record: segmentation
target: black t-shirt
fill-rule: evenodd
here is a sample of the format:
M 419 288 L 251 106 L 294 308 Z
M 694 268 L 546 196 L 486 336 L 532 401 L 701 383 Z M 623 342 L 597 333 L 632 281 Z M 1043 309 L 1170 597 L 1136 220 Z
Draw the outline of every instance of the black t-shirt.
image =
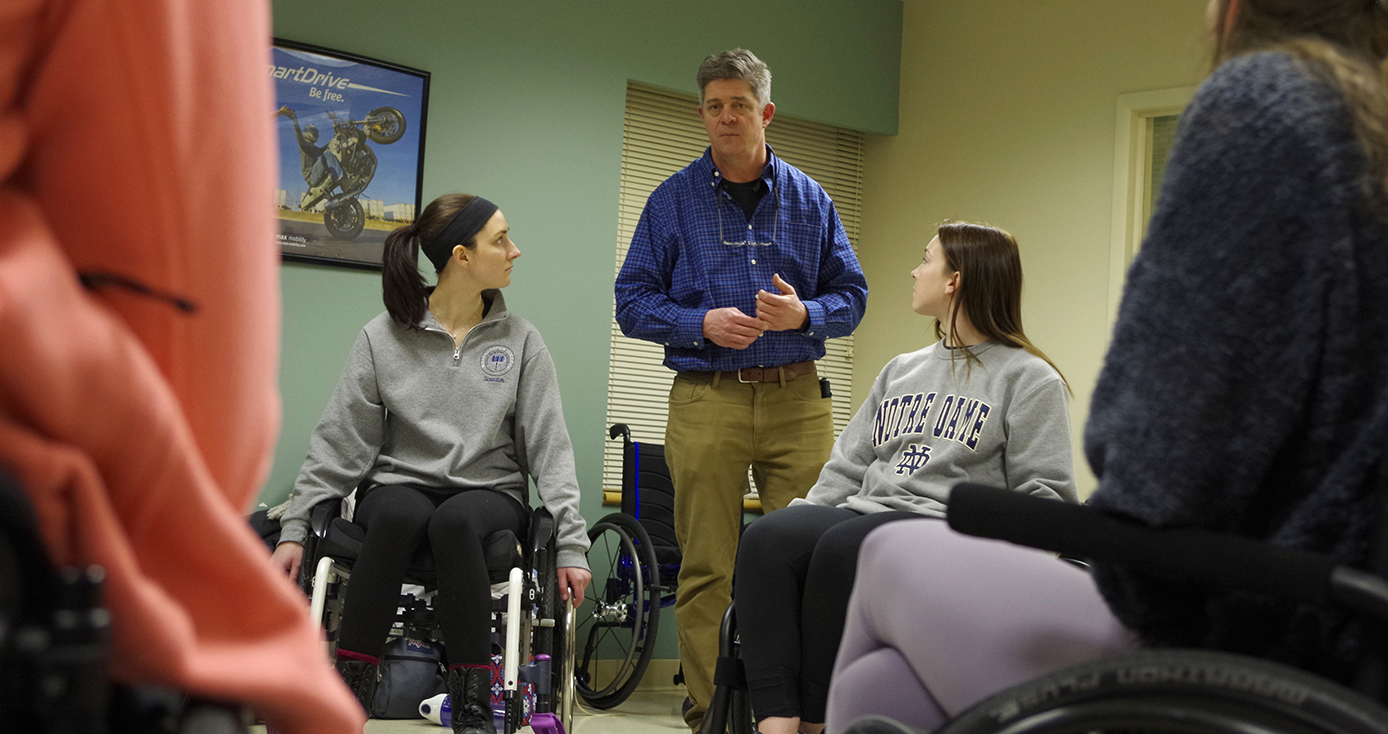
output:
M 722 179 L 722 187 L 744 212 L 746 218 L 749 222 L 759 202 L 766 193 L 766 188 L 762 179 L 758 178 L 752 181 L 739 183 Z

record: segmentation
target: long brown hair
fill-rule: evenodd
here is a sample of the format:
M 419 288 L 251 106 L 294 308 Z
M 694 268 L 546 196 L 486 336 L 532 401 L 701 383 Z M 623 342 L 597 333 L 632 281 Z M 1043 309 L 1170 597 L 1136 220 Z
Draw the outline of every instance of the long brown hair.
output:
M 466 205 L 477 197 L 469 194 L 447 194 L 438 197 L 427 205 L 418 219 L 411 225 L 399 227 L 388 234 L 384 242 L 382 282 L 384 303 L 389 314 L 396 323 L 407 328 L 418 330 L 426 310 L 430 290 L 418 268 L 416 243 L 429 240 L 440 234 Z M 476 246 L 475 236 L 472 241 L 461 244 L 470 249 Z
M 960 283 L 949 309 L 949 334 L 957 333 L 957 319 L 961 306 L 975 328 L 984 335 L 1010 347 L 1021 348 L 1043 360 L 1055 370 L 1070 389 L 1060 369 L 1025 336 L 1021 319 L 1022 269 L 1017 241 L 1009 232 L 986 224 L 946 220 L 938 225 L 937 231 L 947 270 L 960 272 Z M 968 346 L 960 344 L 956 347 L 964 356 L 969 369 L 980 360 Z M 934 325 L 936 338 L 945 338 L 944 326 L 937 320 Z
M 1374 0 L 1220 0 L 1216 29 L 1215 65 L 1235 56 L 1260 51 L 1280 51 L 1302 60 L 1342 91 L 1353 125 L 1354 133 L 1368 161 L 1368 174 L 1364 182 L 1366 194 L 1381 214 L 1388 212 L 1388 63 L 1388 8 Z

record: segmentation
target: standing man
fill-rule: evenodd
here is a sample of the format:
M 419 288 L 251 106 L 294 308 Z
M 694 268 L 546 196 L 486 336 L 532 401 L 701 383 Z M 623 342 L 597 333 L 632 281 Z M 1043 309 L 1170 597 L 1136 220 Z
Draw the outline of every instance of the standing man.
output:
M 815 181 L 774 155 L 763 135 L 774 114 L 768 67 L 748 50 L 737 49 L 707 57 L 699 67 L 700 115 L 711 143 L 704 155 L 662 183 L 648 199 L 616 283 L 616 318 L 625 334 L 665 345 L 665 365 L 677 373 L 669 398 L 665 453 L 674 480 L 676 533 L 683 555 L 675 606 L 684 674 L 692 706 L 684 718 L 696 732 L 712 695 L 718 624 L 731 598 L 731 577 L 742 518 L 742 500 L 750 465 L 764 510 L 773 511 L 806 494 L 829 456 L 833 444 L 832 401 L 821 389 L 813 362 L 824 355 L 826 338 L 849 335 L 863 317 L 867 294 L 866 281 L 830 198 Z

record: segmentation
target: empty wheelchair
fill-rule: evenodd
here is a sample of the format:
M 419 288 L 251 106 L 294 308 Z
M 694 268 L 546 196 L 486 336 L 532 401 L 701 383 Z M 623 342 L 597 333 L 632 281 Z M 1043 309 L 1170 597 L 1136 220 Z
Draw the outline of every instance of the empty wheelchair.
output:
M 561 602 L 557 589 L 554 520 L 544 507 L 531 511 L 526 544 L 508 529 L 491 534 L 483 542 L 489 579 L 493 584 L 493 637 L 503 649 L 504 734 L 511 734 L 521 727 L 524 714 L 519 684 L 531 683 L 535 691 L 535 713 L 557 713 L 566 731 L 572 724 L 572 603 Z M 310 597 L 313 617 L 322 620 L 330 657 L 334 655 L 345 587 L 350 581 L 352 565 L 360 553 L 366 530 L 341 516 L 341 499 L 319 503 L 312 511 L 299 584 Z M 403 611 L 391 634 L 415 634 L 427 639 L 439 638 L 430 598 L 437 578 L 429 543 L 424 543 L 415 551 L 406 574 L 406 584 L 417 587 L 418 593 L 401 594 L 400 607 Z
M 661 445 L 632 441 L 628 427 L 617 423 L 609 429 L 609 438 L 623 437 L 622 510 L 603 517 L 589 529 L 591 546 L 588 557 L 595 578 L 586 599 L 575 612 L 575 683 L 578 694 L 593 708 L 612 709 L 627 699 L 639 683 L 653 655 L 661 608 L 673 604 L 680 559 L 673 523 L 673 487 Z

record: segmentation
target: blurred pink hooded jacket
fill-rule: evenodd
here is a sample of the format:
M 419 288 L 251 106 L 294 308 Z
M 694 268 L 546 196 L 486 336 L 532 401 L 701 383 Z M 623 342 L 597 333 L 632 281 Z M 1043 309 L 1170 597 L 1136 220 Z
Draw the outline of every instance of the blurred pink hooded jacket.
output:
M 285 734 L 337 734 L 363 730 L 364 716 L 329 664 L 302 594 L 274 569 L 241 515 L 265 479 L 279 419 L 276 379 L 279 320 L 278 254 L 271 197 L 275 186 L 268 2 L 256 0 L 7 0 L 0 4 L 0 383 L 0 463 L 16 474 L 34 504 L 50 552 L 59 563 L 106 566 L 108 604 L 113 616 L 112 676 L 122 681 L 171 685 L 203 697 L 245 703 Z M 168 302 L 112 287 L 87 292 L 78 283 L 78 272 L 112 273 L 196 303 L 196 313 L 184 314 Z

